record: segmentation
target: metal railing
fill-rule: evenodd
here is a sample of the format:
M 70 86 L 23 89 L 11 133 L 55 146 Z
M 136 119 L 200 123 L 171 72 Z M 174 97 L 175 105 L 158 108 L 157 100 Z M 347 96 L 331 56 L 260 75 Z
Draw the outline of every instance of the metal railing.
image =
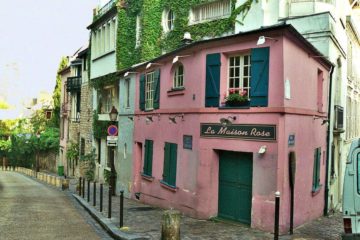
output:
M 80 91 L 82 82 L 82 78 L 81 76 L 77 76 L 75 77 L 69 77 L 67 78 L 67 82 L 66 86 L 67 92 L 71 92 Z
M 320 2 L 332 4 L 336 3 L 334 1 L 336 0 L 290 0 L 290 3 L 301 3 L 310 2 L 314 3 L 316 2 Z
M 110 10 L 112 8 L 115 6 L 116 2 L 115 0 L 110 0 L 109 2 L 105 4 L 102 8 L 99 9 L 95 17 L 96 19 L 100 17 Z

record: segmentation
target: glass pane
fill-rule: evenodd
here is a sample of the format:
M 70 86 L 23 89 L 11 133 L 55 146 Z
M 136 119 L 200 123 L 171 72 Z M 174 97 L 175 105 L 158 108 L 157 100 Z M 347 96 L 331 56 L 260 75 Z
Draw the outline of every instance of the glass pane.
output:
M 235 76 L 238 77 L 240 76 L 240 70 L 241 69 L 237 68 L 235 70 Z
M 236 59 L 235 63 L 237 67 L 238 66 L 240 65 L 240 57 L 236 57 L 235 59 Z

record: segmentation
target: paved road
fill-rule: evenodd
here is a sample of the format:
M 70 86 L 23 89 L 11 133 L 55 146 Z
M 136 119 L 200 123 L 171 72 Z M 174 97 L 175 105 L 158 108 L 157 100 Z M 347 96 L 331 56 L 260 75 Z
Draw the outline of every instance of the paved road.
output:
M 91 240 L 100 239 L 111 239 L 104 233 L 96 225 L 80 208 L 75 205 L 76 203 L 71 201 L 65 193 L 44 185 L 15 172 L 6 172 L 0 171 L 0 240 L 29 239 L 43 240 L 56 239 L 72 239 L 70 240 L 83 239 Z

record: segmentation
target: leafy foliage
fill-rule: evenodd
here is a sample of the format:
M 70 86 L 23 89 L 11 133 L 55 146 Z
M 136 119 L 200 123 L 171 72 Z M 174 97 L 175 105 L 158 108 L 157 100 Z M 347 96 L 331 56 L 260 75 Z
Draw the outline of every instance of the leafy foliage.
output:
M 95 110 L 93 113 L 93 130 L 94 138 L 96 139 L 105 138 L 107 135 L 107 129 L 111 122 L 112 121 L 99 121 L 98 116 L 98 112 Z
M 190 32 L 193 39 L 196 41 L 209 37 L 215 37 L 234 32 L 234 28 L 237 16 L 242 16 L 242 21 L 245 18 L 253 3 L 259 0 L 247 0 L 242 5 L 235 7 L 236 0 L 231 0 L 232 8 L 231 16 L 228 18 L 215 20 L 207 22 L 191 25 L 187 24 L 189 20 L 188 16 L 192 6 L 209 2 L 209 0 L 189 0 L 185 1 L 181 0 L 125 0 L 127 8 L 120 8 L 118 11 L 117 47 L 116 51 L 117 61 L 117 67 L 119 71 L 125 69 L 136 63 L 147 61 L 158 56 L 164 52 L 168 52 L 176 49 L 181 46 L 181 41 L 185 32 Z M 163 31 L 161 22 L 164 9 L 170 9 L 175 13 L 174 29 L 166 33 Z M 140 46 L 136 47 L 136 18 L 139 14 L 141 21 L 141 26 Z
M 91 152 L 80 157 L 80 161 L 85 162 L 87 166 L 85 173 L 85 176 L 87 180 L 93 181 L 95 176 L 94 177 L 95 165 L 96 157 L 95 150 L 94 148 Z
M 53 93 L 54 109 L 52 117 L 52 121 L 54 121 L 54 125 L 57 126 L 61 125 L 60 124 L 60 119 L 61 99 L 61 75 L 58 73 L 57 72 L 56 79 L 56 84 Z M 68 66 L 68 58 L 66 57 L 62 57 L 59 64 L 58 71 L 59 72 L 64 69 Z

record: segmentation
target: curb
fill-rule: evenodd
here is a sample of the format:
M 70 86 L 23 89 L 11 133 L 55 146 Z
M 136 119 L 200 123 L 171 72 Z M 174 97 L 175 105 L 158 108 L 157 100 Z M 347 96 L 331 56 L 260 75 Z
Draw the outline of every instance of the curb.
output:
M 109 218 L 104 217 L 91 207 L 90 207 L 88 203 L 76 194 L 72 194 L 72 195 L 87 212 L 105 229 L 109 235 L 116 239 L 123 240 L 146 240 L 151 239 L 148 237 L 135 234 L 126 233 L 119 230 L 118 226 L 117 226 L 111 222 Z

